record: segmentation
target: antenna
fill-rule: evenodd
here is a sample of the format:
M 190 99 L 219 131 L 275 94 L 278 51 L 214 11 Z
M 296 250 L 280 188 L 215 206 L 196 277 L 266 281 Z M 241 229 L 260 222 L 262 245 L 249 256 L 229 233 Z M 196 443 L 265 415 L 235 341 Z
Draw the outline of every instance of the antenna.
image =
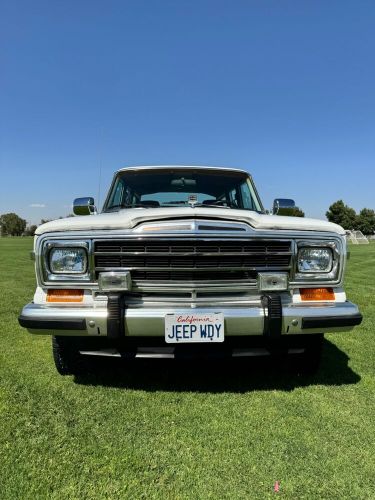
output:
M 98 190 L 98 198 L 97 204 L 98 210 L 100 209 L 100 205 L 101 187 L 102 164 L 103 154 L 103 144 L 104 130 L 102 126 L 100 130 L 99 141 L 99 169 Z

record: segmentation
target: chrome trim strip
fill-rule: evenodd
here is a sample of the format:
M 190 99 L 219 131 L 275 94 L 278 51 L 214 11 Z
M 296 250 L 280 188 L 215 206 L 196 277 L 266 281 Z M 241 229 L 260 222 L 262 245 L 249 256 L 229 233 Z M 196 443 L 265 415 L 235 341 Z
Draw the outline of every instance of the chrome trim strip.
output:
M 255 290 L 257 289 L 257 282 L 253 278 L 248 280 L 223 281 L 217 280 L 210 280 L 209 282 L 189 281 L 159 281 L 156 283 L 151 283 L 147 281 L 139 280 L 134 280 L 132 291 L 149 292 L 170 292 L 174 293 L 183 292 L 190 292 L 194 290 L 202 292 L 229 292 Z
M 111 358 L 115 357 L 120 358 L 122 357 L 119 351 L 118 351 L 114 348 L 110 348 L 108 349 L 103 349 L 94 351 L 90 351 L 80 350 L 80 354 L 90 356 L 111 357 Z
M 259 294 L 237 293 L 230 295 L 211 295 L 205 294 L 201 295 L 194 291 L 181 294 L 172 296 L 169 294 L 162 295 L 149 293 L 137 295 L 135 294 L 128 294 L 125 301 L 128 308 L 151 307 L 182 307 L 186 308 L 207 307 L 228 307 L 262 307 L 260 296 Z
M 220 271 L 224 272 L 233 271 L 276 271 L 281 270 L 279 271 L 287 270 L 291 269 L 291 266 L 280 266 L 276 265 L 274 266 L 249 266 L 237 267 L 233 266 L 223 267 L 164 267 L 148 267 L 144 266 L 126 267 L 97 267 L 94 269 L 98 272 L 107 271 L 139 271 L 150 272 L 154 271 L 156 272 L 160 271 L 171 272 L 203 272 L 216 272 Z
M 124 233 L 118 234 L 107 233 L 99 238 L 93 235 L 93 241 L 95 242 L 109 240 L 113 241 L 125 239 L 135 239 L 141 242 L 145 240 L 148 241 L 154 239 L 161 241 L 170 242 L 172 237 L 175 241 L 190 241 L 194 242 L 197 240 L 205 242 L 222 242 L 233 241 L 237 243 L 242 241 L 245 244 L 253 241 L 260 242 L 274 242 L 289 243 L 292 238 L 281 235 L 279 232 L 271 236 L 261 235 L 257 235 L 253 229 L 250 233 L 252 235 L 234 234 L 227 231 L 223 234 L 213 236 L 213 235 L 204 231 L 195 230 L 184 233 L 179 233 L 179 235 L 172 233 L 148 233 L 145 235 L 135 234 L 134 231 L 129 234 Z M 228 238 L 224 238 L 224 236 L 228 236 Z
M 144 359 L 173 359 L 175 358 L 175 354 L 173 353 L 151 353 L 139 352 L 141 353 L 136 353 L 135 357 L 137 358 Z
M 293 252 L 246 252 L 242 251 L 238 252 L 172 252 L 141 252 L 137 251 L 133 252 L 103 252 L 98 251 L 94 252 L 94 256 L 117 256 L 122 257 L 141 256 L 139 257 L 145 256 L 168 257 L 170 256 L 174 257 L 207 256 L 224 256 L 222 257 L 230 256 L 245 257 L 260 256 L 291 256 Z

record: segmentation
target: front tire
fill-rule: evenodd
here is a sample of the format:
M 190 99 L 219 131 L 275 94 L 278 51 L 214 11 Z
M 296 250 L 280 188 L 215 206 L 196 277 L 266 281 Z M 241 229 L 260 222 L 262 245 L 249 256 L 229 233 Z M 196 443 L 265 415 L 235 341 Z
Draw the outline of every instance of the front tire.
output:
M 79 339 L 74 337 L 54 336 L 52 338 L 52 350 L 55 366 L 59 374 L 64 375 L 78 375 L 87 372 L 87 364 L 83 355 L 80 354 Z

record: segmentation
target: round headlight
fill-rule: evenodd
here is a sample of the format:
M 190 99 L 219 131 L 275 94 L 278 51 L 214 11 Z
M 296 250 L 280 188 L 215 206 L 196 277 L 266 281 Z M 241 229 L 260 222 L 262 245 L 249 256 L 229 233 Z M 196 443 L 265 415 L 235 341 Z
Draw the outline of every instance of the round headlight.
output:
M 299 249 L 298 258 L 298 272 L 330 272 L 332 269 L 333 259 L 332 250 L 329 248 L 321 248 L 308 247 Z
M 84 274 L 87 270 L 87 251 L 83 248 L 79 248 L 57 247 L 51 249 L 49 259 L 51 273 L 63 274 L 61 273 L 70 274 Z

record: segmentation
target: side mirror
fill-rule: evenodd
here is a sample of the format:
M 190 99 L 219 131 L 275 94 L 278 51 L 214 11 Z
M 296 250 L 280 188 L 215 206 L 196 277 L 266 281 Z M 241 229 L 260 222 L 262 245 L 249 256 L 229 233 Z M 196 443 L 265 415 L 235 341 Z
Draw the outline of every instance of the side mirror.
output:
M 74 200 L 73 205 L 73 213 L 76 215 L 93 215 L 97 213 L 95 205 L 94 198 L 90 197 L 84 197 L 82 198 L 78 198 Z
M 285 213 L 285 214 L 289 215 L 290 210 L 295 208 L 295 201 L 291 199 L 285 199 L 279 198 L 274 200 L 273 207 L 273 212 L 272 210 L 273 215 L 277 215 L 277 214 L 281 215 Z

